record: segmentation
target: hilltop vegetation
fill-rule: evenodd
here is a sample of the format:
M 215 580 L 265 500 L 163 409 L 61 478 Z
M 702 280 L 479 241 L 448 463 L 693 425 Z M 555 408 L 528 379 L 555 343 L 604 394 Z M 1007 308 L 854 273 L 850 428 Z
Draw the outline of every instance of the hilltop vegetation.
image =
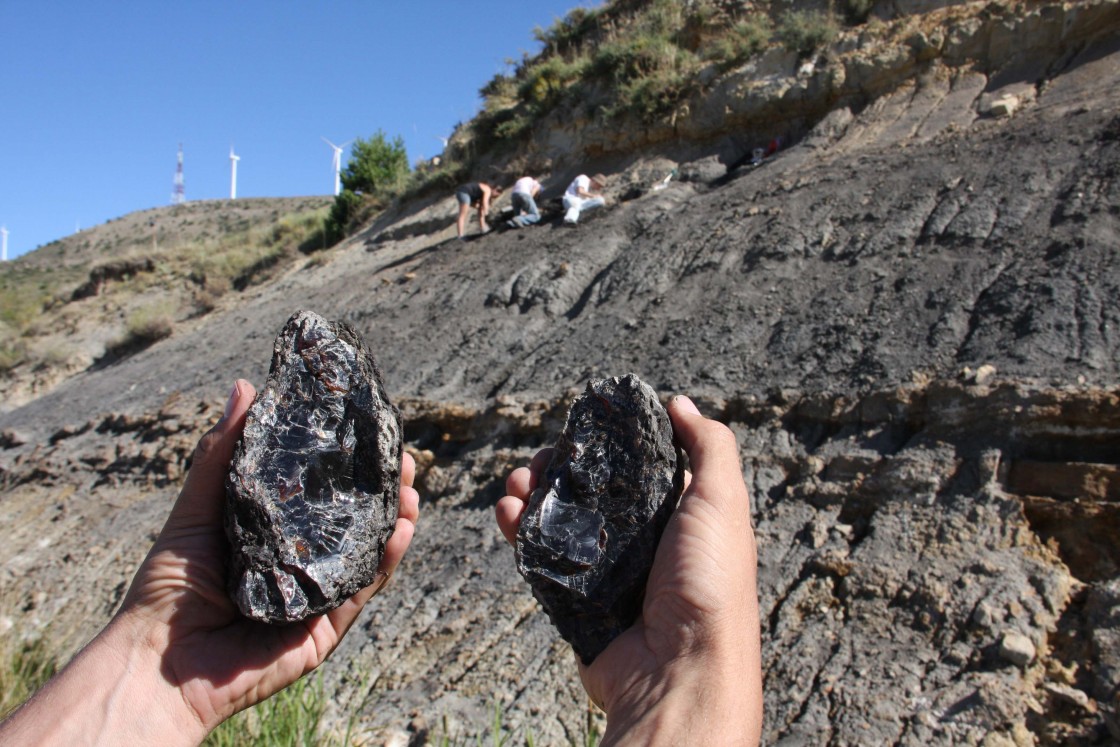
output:
M 700 0 L 684 3 L 667 0 L 649 0 L 645 2 L 615 2 L 592 10 L 577 8 L 547 29 L 536 28 L 535 37 L 545 46 L 540 54 L 520 60 L 511 73 L 497 75 L 481 91 L 485 101 L 483 112 L 470 125 L 478 144 L 518 142 L 555 109 L 580 109 L 590 118 L 606 121 L 633 119 L 648 122 L 675 117 L 682 102 L 701 89 L 705 81 L 778 45 L 805 56 L 834 38 L 844 20 L 830 10 L 832 3 L 818 9 L 809 4 L 780 6 L 746 1 Z M 862 23 L 871 6 L 867 1 L 846 0 L 844 7 L 851 22 Z
M 327 247 L 327 198 L 295 198 L 278 200 L 205 201 L 139 212 L 55 242 L 0 268 L 0 390 L 6 394 L 6 407 L 16 406 L 27 394 L 90 366 L 109 363 L 170 335 L 176 325 L 200 318 L 219 306 L 227 294 L 246 290 L 298 264 L 321 261 L 309 256 Z
M 590 9 L 578 7 L 546 28 L 535 28 L 534 37 L 543 45 L 540 52 L 509 63 L 512 70 L 497 75 L 479 89 L 483 103 L 479 115 L 457 128 L 439 162 L 422 163 L 405 178 L 398 172 L 379 180 L 379 189 L 367 191 L 362 201 L 346 195 L 339 201 L 348 203 L 338 215 L 371 217 L 370 205 L 382 209 L 391 199 L 423 197 L 454 186 L 482 169 L 510 177 L 532 135 L 556 111 L 580 116 L 608 125 L 675 121 L 688 97 L 700 92 L 714 77 L 780 46 L 804 57 L 832 41 L 842 28 L 863 24 L 870 10 L 870 0 L 843 0 L 837 11 L 831 3 L 782 4 L 747 0 L 625 0 Z M 371 142 L 381 138 L 378 148 L 389 145 L 381 132 Z M 341 228 L 355 229 L 354 221 L 341 221 Z

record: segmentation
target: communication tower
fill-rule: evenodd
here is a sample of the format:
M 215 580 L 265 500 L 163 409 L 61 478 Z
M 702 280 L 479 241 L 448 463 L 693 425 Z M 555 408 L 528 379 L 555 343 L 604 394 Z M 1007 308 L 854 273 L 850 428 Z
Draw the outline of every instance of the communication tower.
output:
M 177 165 L 174 181 L 173 191 L 171 199 L 171 204 L 182 204 L 185 200 L 185 195 L 183 171 L 183 153 L 182 144 L 180 143 L 178 148 Z

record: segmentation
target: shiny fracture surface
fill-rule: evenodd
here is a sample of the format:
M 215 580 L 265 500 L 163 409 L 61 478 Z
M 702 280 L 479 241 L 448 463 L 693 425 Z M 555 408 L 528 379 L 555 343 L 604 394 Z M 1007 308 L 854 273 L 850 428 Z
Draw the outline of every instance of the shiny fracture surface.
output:
M 653 390 L 633 374 L 590 382 L 585 392 L 573 402 L 553 458 L 524 512 L 517 539 L 517 565 L 556 627 L 587 665 L 617 636 L 632 624 L 640 612 L 646 583 L 660 536 L 683 490 L 684 459 L 673 444 L 671 422 Z
M 355 331 L 343 322 L 330 322 L 311 312 L 301 311 L 292 316 L 276 340 L 268 380 L 251 407 L 227 482 L 226 528 L 231 547 L 229 590 L 242 613 L 253 619 L 274 623 L 293 621 L 333 609 L 373 580 L 397 518 L 402 444 L 399 414 L 386 397 L 378 366 Z

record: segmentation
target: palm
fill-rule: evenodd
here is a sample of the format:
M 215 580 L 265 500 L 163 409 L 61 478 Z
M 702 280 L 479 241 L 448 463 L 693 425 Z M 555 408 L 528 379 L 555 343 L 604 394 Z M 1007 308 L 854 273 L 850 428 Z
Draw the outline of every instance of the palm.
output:
M 271 626 L 244 619 L 232 604 L 211 559 L 221 558 L 226 550 L 220 541 L 202 531 L 185 541 L 169 543 L 147 559 L 128 600 L 159 624 L 166 636 L 161 675 L 179 689 L 205 725 L 211 726 L 251 703 L 264 699 L 316 666 L 337 643 L 339 635 L 321 618 L 290 626 Z
M 378 582 L 360 591 L 332 612 L 288 625 L 268 625 L 243 618 L 225 591 L 224 559 L 227 549 L 221 518 L 225 474 L 252 392 L 246 381 L 248 392 L 223 433 L 220 425 L 202 440 L 185 486 L 157 542 L 136 577 L 122 606 L 122 612 L 146 619 L 161 640 L 151 641 L 161 652 L 161 675 L 178 689 L 206 728 L 212 728 L 237 711 L 263 700 L 318 666 L 335 648 L 364 605 L 395 569 L 409 545 L 418 513 L 418 497 L 412 486 L 416 466 L 408 454 L 403 458 L 399 518 L 379 569 Z
M 647 687 L 656 682 L 674 660 L 690 655 L 714 631 L 743 628 L 743 620 L 754 616 L 750 611 L 755 592 L 753 579 L 754 545 L 750 529 L 749 506 L 734 447 L 719 449 L 717 456 L 706 449 L 690 453 L 695 468 L 706 465 L 705 476 L 687 476 L 685 494 L 664 531 L 648 578 L 641 616 L 587 666 L 579 664 L 584 687 L 595 702 L 609 712 L 618 698 L 636 686 Z M 499 502 L 496 511 L 499 526 L 512 545 L 515 540 L 522 510 L 551 457 L 551 449 L 536 454 L 529 468 L 516 469 L 507 480 L 508 495 Z

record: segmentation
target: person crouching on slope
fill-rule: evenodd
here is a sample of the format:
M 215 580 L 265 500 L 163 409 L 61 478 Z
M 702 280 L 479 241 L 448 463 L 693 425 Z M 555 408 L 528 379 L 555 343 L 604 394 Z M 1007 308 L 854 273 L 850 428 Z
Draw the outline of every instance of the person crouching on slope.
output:
M 456 197 L 459 207 L 457 225 L 458 239 L 464 239 L 467 217 L 471 206 L 478 207 L 480 232 L 485 233 L 491 230 L 486 220 L 492 198 L 496 197 L 502 193 L 502 188 L 498 186 L 492 186 L 483 182 L 473 182 L 459 186 L 456 190 Z
M 578 222 L 581 211 L 604 206 L 605 200 L 601 193 L 602 189 L 606 186 L 606 178 L 601 173 L 591 177 L 581 174 L 569 185 L 563 197 L 563 204 L 566 211 L 564 219 L 564 223 L 573 225 Z
M 513 229 L 535 224 L 540 221 L 541 216 L 535 201 L 541 190 L 541 184 L 531 176 L 524 176 L 516 181 L 511 192 L 511 201 L 514 213 L 514 217 L 506 223 Z

